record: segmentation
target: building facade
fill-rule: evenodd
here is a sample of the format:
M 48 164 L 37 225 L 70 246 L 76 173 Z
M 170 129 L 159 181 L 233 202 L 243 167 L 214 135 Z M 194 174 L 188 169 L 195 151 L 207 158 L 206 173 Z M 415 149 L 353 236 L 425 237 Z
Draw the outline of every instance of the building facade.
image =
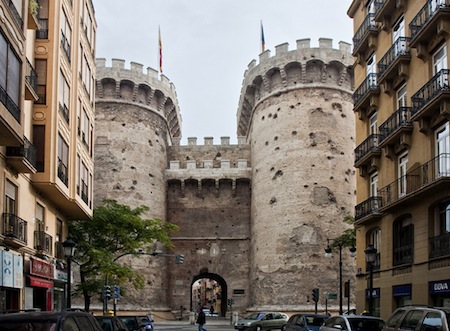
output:
M 91 0 L 74 1 L 68 0 L 0 0 L 0 209 L 1 213 L 0 236 L 0 251 L 2 270 L 0 281 L 0 310 L 38 308 L 42 310 L 62 309 L 65 304 L 65 288 L 67 284 L 67 270 L 61 244 L 67 238 L 67 220 L 92 218 L 93 157 L 95 42 L 96 24 Z
M 330 260 L 324 258 L 327 242 L 340 236 L 348 226 L 342 219 L 353 214 L 355 201 L 355 173 L 353 167 L 353 151 L 355 146 L 353 104 L 353 60 L 349 44 L 341 42 L 338 49 L 332 48 L 332 40 L 321 38 L 318 47 L 311 47 L 309 39 L 297 41 L 296 49 L 289 50 L 288 44 L 278 45 L 274 57 L 267 51 L 249 65 L 244 76 L 237 117 L 238 143 L 231 146 L 229 137 L 222 137 L 220 144 L 214 144 L 213 138 L 206 137 L 201 146 L 194 137 L 188 138 L 187 146 L 181 146 L 181 117 L 174 87 L 166 77 L 149 68 L 144 73 L 142 65 L 133 63 L 126 70 L 124 60 L 112 59 L 112 66 L 106 66 L 106 59 L 97 59 L 95 158 L 95 204 L 109 197 L 132 206 L 146 205 L 150 207 L 149 215 L 178 225 L 180 230 L 172 236 L 175 254 L 185 254 L 184 264 L 176 265 L 172 259 L 140 258 L 132 261 L 147 278 L 145 289 L 120 300 L 120 309 L 133 309 L 138 301 L 142 310 L 197 310 L 193 285 L 204 278 L 215 284 L 214 297 L 208 297 L 207 304 L 223 315 L 231 308 L 239 311 L 272 309 L 288 311 L 313 311 L 312 289 L 317 287 L 321 290 L 320 309 L 325 310 L 325 293 L 336 294 L 339 290 L 339 277 L 354 284 L 354 261 L 345 248 L 343 255 L 343 271 L 339 271 L 339 252 Z M 338 301 L 329 300 L 329 308 L 337 311 Z
M 449 177 L 449 165 L 448 58 L 450 1 L 444 0 L 422 0 L 418 1 L 374 0 L 368 1 L 354 0 L 347 12 L 354 22 L 353 48 L 355 75 L 354 109 L 356 117 L 356 133 L 355 166 L 357 170 L 357 204 L 355 210 L 355 219 L 357 227 L 357 250 L 361 253 L 370 245 L 377 249 L 375 263 L 366 265 L 364 254 L 357 254 L 357 310 L 372 308 L 375 314 L 387 318 L 396 307 L 406 304 L 424 304 L 442 306 L 450 306 L 449 210 L 450 206 Z

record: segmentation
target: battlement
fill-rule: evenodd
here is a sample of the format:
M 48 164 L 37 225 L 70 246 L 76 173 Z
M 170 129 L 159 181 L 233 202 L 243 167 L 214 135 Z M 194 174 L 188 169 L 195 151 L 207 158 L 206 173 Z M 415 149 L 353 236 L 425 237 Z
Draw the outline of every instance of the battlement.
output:
M 112 59 L 111 66 L 106 67 L 106 59 L 99 57 L 96 61 L 96 103 L 111 102 L 111 101 L 136 105 L 162 117 L 166 121 L 168 129 L 172 138 L 181 136 L 181 117 L 175 87 L 165 75 L 158 76 L 158 71 L 149 67 L 144 71 L 143 65 L 135 62 L 130 62 L 130 69 L 125 68 L 125 60 L 119 59 Z
M 220 138 L 221 140 L 219 145 L 214 145 L 214 137 L 204 137 L 204 145 L 202 146 L 237 146 L 235 145 L 231 145 L 230 142 L 230 137 L 226 136 L 224 136 Z M 175 146 L 182 146 L 180 147 L 187 146 L 200 146 L 202 145 L 197 145 L 197 137 L 187 137 L 188 143 L 187 145 L 182 145 L 184 146 L 179 145 L 181 144 L 181 137 L 175 137 L 172 141 L 172 145 Z M 246 145 L 246 138 L 241 136 L 242 137 L 237 137 L 238 142 L 237 145 Z

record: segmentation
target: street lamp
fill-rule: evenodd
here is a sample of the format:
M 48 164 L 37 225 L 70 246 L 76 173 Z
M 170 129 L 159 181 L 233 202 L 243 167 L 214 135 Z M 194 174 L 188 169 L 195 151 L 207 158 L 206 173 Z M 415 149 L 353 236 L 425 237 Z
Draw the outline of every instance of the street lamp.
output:
M 68 239 L 62 243 L 62 245 L 64 249 L 64 254 L 67 259 L 67 267 L 68 265 L 67 272 L 68 273 L 67 280 L 67 291 L 66 295 L 67 295 L 66 299 L 67 301 L 66 308 L 71 308 L 71 261 L 74 254 L 76 244 L 72 239 Z
M 332 248 L 330 246 L 329 241 L 332 240 L 339 249 L 339 314 L 342 315 L 343 313 L 343 286 L 342 275 L 343 277 L 342 266 L 343 262 L 342 261 L 342 248 L 346 245 L 341 241 L 343 240 L 335 239 L 327 239 L 327 246 L 325 249 L 325 257 L 331 257 Z M 356 255 L 356 248 L 352 245 L 349 249 L 350 253 L 350 256 L 353 257 Z
M 366 248 L 365 252 L 366 256 L 366 261 L 369 267 L 369 309 L 368 311 L 370 316 L 373 316 L 373 265 L 376 260 L 377 254 L 377 250 L 372 243 Z

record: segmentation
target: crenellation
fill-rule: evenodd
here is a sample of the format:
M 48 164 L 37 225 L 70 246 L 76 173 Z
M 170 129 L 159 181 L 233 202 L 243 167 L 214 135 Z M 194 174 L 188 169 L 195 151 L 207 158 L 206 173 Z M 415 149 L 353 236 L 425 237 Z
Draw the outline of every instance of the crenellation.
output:
M 214 138 L 212 137 L 204 137 L 204 144 L 205 146 L 209 146 L 213 145 L 213 142 Z
M 186 160 L 184 168 L 182 165 L 182 160 L 173 160 L 169 161 L 169 170 L 195 169 L 238 169 L 249 169 L 249 161 L 246 159 L 238 159 L 234 164 L 231 160 L 227 159 L 225 160 L 221 160 L 217 163 L 217 167 L 214 166 L 215 164 L 214 160 Z
M 275 46 L 276 52 L 276 56 L 280 56 L 284 54 L 287 54 L 289 50 L 289 44 L 287 43 L 282 43 L 282 44 Z
M 319 48 L 332 49 L 333 45 L 333 39 L 329 38 L 319 38 Z
M 297 48 L 298 50 L 303 49 L 307 49 L 311 47 L 310 44 L 310 38 L 304 38 L 306 39 L 301 39 L 297 40 Z
M 221 138 L 220 136 L 221 141 L 221 145 L 225 146 L 230 145 L 230 137 L 226 136 L 222 136 Z
M 105 68 L 106 66 L 106 58 L 98 58 L 95 60 L 96 64 L 96 68 Z
M 189 137 L 187 138 L 188 142 L 188 145 L 191 146 L 196 146 L 197 144 L 197 137 Z
M 138 74 L 139 74 L 143 73 L 143 65 L 139 63 L 134 62 L 130 62 L 130 70 Z
M 158 71 L 156 69 L 149 67 L 147 67 L 147 75 L 149 78 L 150 79 L 158 79 Z
M 125 60 L 121 59 L 116 59 L 114 58 L 110 61 L 112 61 L 112 68 L 119 69 L 124 69 L 125 67 Z

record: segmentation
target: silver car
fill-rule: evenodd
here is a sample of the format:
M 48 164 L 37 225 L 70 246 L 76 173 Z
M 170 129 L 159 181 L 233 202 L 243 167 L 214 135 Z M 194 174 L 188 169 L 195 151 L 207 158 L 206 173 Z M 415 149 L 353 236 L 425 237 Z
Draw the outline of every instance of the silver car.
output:
M 385 323 L 383 319 L 377 317 L 358 315 L 340 315 L 328 318 L 320 328 L 319 331 L 380 331 L 384 328 Z
M 267 330 L 282 329 L 288 320 L 288 316 L 286 314 L 278 312 L 257 312 L 247 316 L 243 319 L 237 321 L 234 327 L 237 330 L 245 330 L 258 331 Z

